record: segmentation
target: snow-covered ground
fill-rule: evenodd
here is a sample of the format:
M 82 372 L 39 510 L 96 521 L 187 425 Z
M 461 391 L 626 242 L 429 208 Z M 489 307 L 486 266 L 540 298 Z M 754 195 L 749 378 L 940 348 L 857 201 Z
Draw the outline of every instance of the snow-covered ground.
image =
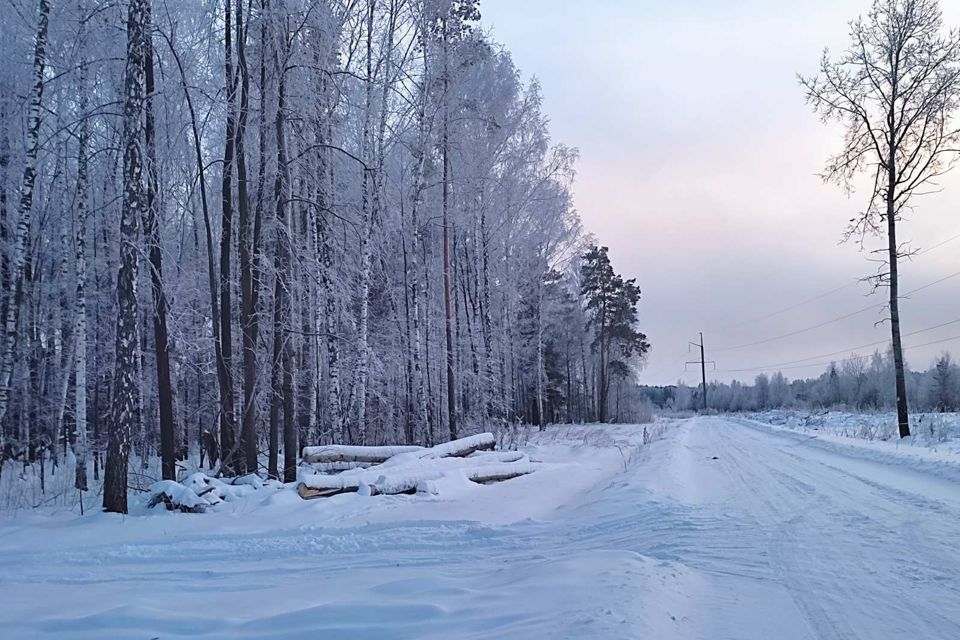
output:
M 822 441 L 854 446 L 871 451 L 872 456 L 890 455 L 895 463 L 905 457 L 934 466 L 944 466 L 948 474 L 952 465 L 960 465 L 960 413 L 918 413 L 910 416 L 912 436 L 902 439 L 898 437 L 896 412 L 858 413 L 839 411 L 822 411 L 780 410 L 766 411 L 748 415 L 750 419 L 762 424 L 815 436 Z
M 923 460 L 846 444 L 741 419 L 709 417 L 651 426 L 622 426 L 557 427 L 535 436 L 524 449 L 541 466 L 532 474 L 490 486 L 468 485 L 433 496 L 364 496 L 350 494 L 303 502 L 293 490 L 268 487 L 200 515 L 137 510 L 130 516 L 23 511 L 0 518 L 0 636 L 12 638 L 605 638 L 811 639 L 816 638 L 960 638 L 960 465 L 952 476 L 947 461 L 932 471 Z

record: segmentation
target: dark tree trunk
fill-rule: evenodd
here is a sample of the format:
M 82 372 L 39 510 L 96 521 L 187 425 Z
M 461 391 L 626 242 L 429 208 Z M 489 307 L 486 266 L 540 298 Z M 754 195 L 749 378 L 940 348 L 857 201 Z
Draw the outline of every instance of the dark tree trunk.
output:
M 226 378 L 227 373 L 222 356 L 219 301 L 217 289 L 217 278 L 209 201 L 206 188 L 205 169 L 198 119 L 189 89 L 184 67 L 171 42 L 167 41 L 179 71 L 184 96 L 190 116 L 190 128 L 196 162 L 207 253 L 207 283 L 210 295 L 212 337 L 214 344 L 215 358 L 221 414 L 227 401 L 233 401 Z M 200 441 L 200 463 L 203 464 L 203 450 L 210 450 L 210 464 L 215 465 L 219 454 L 219 444 L 215 436 L 204 439 L 205 431 L 202 426 L 202 417 L 198 407 L 197 415 L 198 441 Z M 198 403 L 200 403 L 200 393 L 201 381 L 198 368 Z
M 283 476 L 284 482 L 293 482 L 296 476 L 297 440 L 297 431 L 294 407 L 293 362 L 293 348 L 289 334 L 292 318 L 292 304 L 290 288 L 290 262 L 291 222 L 287 204 L 289 184 L 289 169 L 287 159 L 285 131 L 285 76 L 281 65 L 278 82 L 278 103 L 276 123 L 277 157 L 277 176 L 275 190 L 278 231 L 278 249 L 277 290 L 280 296 L 280 324 L 274 328 L 281 336 L 283 418 L 284 419 L 283 440 L 284 455 Z
M 220 245 L 219 291 L 220 333 L 221 408 L 220 423 L 221 470 L 227 476 L 241 471 L 240 466 L 246 459 L 239 455 L 236 438 L 235 423 L 232 347 L 232 307 L 231 258 L 233 213 L 232 190 L 236 132 L 236 100 L 237 82 L 232 63 L 232 35 L 231 2 L 227 0 L 224 6 L 225 34 L 225 80 L 227 95 L 227 116 L 221 188 L 222 218 Z
M 296 428 L 293 408 L 292 361 L 292 348 L 289 342 L 288 332 L 291 320 L 289 282 L 290 240 L 290 224 L 287 206 L 289 177 L 285 137 L 285 79 L 279 50 L 276 61 L 278 73 L 278 96 L 275 132 L 277 147 L 277 172 L 274 185 L 274 193 L 276 220 L 276 244 L 274 265 L 276 274 L 274 297 L 273 357 L 274 361 L 271 406 L 270 474 L 277 477 L 278 422 L 279 412 L 283 410 L 284 426 L 283 430 L 284 446 L 284 481 L 291 481 L 289 474 L 290 455 L 293 455 L 292 471 L 295 475 L 296 459 Z
M 142 129 L 143 101 L 146 0 L 131 0 L 128 10 L 127 29 L 127 53 L 125 79 L 124 124 L 123 200 L 120 229 L 121 247 L 120 254 L 121 264 L 117 285 L 117 301 L 116 361 L 111 411 L 110 430 L 103 493 L 103 507 L 106 512 L 127 513 L 127 467 L 131 434 L 139 414 L 140 396 L 138 369 L 139 363 L 138 310 L 136 287 L 139 258 L 138 241 L 138 225 L 145 206 L 142 179 L 142 163 L 140 140 Z
M 176 480 L 175 428 L 167 320 L 167 301 L 163 284 L 161 241 L 156 200 L 158 179 L 157 170 L 155 132 L 152 104 L 154 89 L 153 49 L 150 35 L 144 37 L 146 90 L 145 111 L 145 143 L 147 155 L 147 188 L 146 207 L 144 211 L 144 229 L 149 249 L 149 255 L 153 313 L 154 344 L 156 360 L 160 427 L 160 446 L 162 479 Z M 150 8 L 148 3 L 145 8 L 146 33 L 150 33 Z
M 278 467 L 279 443 L 279 425 L 283 393 L 282 385 L 284 361 L 282 356 L 283 344 L 282 319 L 283 292 L 281 280 L 277 278 L 274 289 L 273 314 L 273 329 L 269 431 L 268 454 L 268 477 L 273 478 L 279 478 Z
M 891 75 L 892 84 L 889 99 L 887 118 L 888 131 L 887 186 L 885 201 L 888 238 L 889 283 L 889 299 L 893 356 L 894 358 L 896 398 L 899 434 L 901 438 L 910 436 L 909 420 L 899 316 L 898 273 L 899 248 L 897 244 L 896 223 L 898 214 L 896 202 L 898 183 L 897 150 L 903 139 L 898 127 L 898 118 L 902 117 L 898 107 L 899 91 L 899 58 L 895 58 Z
M 453 440 L 457 439 L 457 426 L 455 368 L 451 291 L 452 287 L 449 232 L 449 189 L 450 183 L 448 94 L 449 72 L 448 49 L 445 18 L 444 21 L 444 88 L 443 97 L 444 103 L 442 152 L 443 178 L 442 192 L 443 234 L 443 275 L 446 349 L 446 380 L 449 438 Z
M 888 256 L 889 260 L 889 299 L 893 355 L 894 359 L 897 413 L 899 434 L 901 438 L 910 436 L 908 409 L 900 327 L 898 289 L 898 250 L 896 236 L 896 213 L 893 199 L 895 176 L 893 169 L 893 154 L 891 153 L 890 185 L 888 190 L 887 205 Z
M 241 279 L 241 311 L 240 320 L 242 335 L 243 363 L 243 387 L 244 397 L 241 428 L 241 439 L 247 472 L 256 472 L 258 467 L 258 452 L 256 432 L 257 414 L 256 392 L 257 364 L 256 350 L 259 328 L 257 309 L 259 296 L 259 282 L 256 257 L 258 253 L 260 208 L 256 212 L 256 221 L 251 220 L 248 193 L 245 145 L 245 136 L 249 103 L 249 76 L 245 52 L 246 36 L 243 19 L 243 4 L 241 0 L 236 1 L 236 29 L 238 70 L 240 77 L 240 104 L 235 135 L 236 143 L 237 193 L 239 220 L 239 252 Z

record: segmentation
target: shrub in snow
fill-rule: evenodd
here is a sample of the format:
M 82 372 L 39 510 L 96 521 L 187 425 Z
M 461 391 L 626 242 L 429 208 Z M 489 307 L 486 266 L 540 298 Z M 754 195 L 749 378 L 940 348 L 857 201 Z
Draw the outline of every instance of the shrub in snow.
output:
M 635 412 L 635 422 L 638 424 L 649 424 L 654 422 L 655 416 L 655 408 L 650 399 L 645 397 L 637 406 Z

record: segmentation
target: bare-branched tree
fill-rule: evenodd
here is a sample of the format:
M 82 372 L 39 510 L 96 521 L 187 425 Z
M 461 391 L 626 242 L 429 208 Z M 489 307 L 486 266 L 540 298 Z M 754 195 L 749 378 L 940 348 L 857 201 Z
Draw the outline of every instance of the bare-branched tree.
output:
M 880 273 L 874 276 L 875 282 L 889 287 L 889 308 L 895 371 L 899 433 L 903 438 L 910 434 L 900 328 L 898 289 L 898 260 L 907 254 L 906 245 L 898 242 L 896 225 L 915 196 L 936 188 L 936 180 L 956 162 L 960 132 L 951 121 L 960 100 L 960 31 L 945 31 L 938 0 L 876 0 L 868 14 L 850 23 L 851 46 L 835 60 L 824 50 L 818 76 L 799 78 L 809 103 L 825 122 L 840 121 L 845 127 L 843 149 L 828 160 L 822 177 L 853 192 L 856 179 L 866 172 L 872 179 L 867 207 L 851 220 L 845 238 L 886 234 L 886 253 Z

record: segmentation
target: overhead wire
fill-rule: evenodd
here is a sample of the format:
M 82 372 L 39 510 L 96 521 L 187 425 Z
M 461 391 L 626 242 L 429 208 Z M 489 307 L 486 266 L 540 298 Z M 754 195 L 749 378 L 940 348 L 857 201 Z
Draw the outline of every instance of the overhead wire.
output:
M 783 314 L 852 287 L 861 283 L 863 279 L 857 278 L 847 283 L 774 311 L 731 324 L 722 325 L 717 329 L 724 330 L 733 329 L 763 321 Z M 960 238 L 960 233 L 918 251 L 912 256 L 919 256 L 924 255 Z M 925 285 L 932 286 L 940 281 Z M 910 292 L 915 293 L 923 288 Z M 713 349 L 717 351 L 721 349 Z
M 713 348 L 713 352 L 731 351 L 766 344 L 811 331 L 850 318 L 868 311 L 882 308 L 887 306 L 888 302 L 884 302 L 871 305 L 837 317 L 812 325 L 783 334 L 764 339 L 737 345 Z M 943 282 L 960 276 L 960 271 L 958 271 L 904 293 L 899 297 L 904 298 Z
M 846 348 L 831 352 L 790 361 L 781 362 L 758 367 L 727 369 L 717 370 L 722 373 L 739 373 L 759 371 L 766 371 L 783 368 L 789 368 L 793 365 L 808 366 L 821 363 L 814 363 L 803 365 L 799 364 L 812 360 L 816 360 L 836 355 L 855 353 L 857 350 L 881 345 L 888 343 L 890 339 L 884 339 L 873 342 Z M 949 321 L 904 334 L 902 337 L 906 338 L 956 324 L 960 324 L 960 318 Z M 916 348 L 929 345 L 916 345 L 912 348 Z

